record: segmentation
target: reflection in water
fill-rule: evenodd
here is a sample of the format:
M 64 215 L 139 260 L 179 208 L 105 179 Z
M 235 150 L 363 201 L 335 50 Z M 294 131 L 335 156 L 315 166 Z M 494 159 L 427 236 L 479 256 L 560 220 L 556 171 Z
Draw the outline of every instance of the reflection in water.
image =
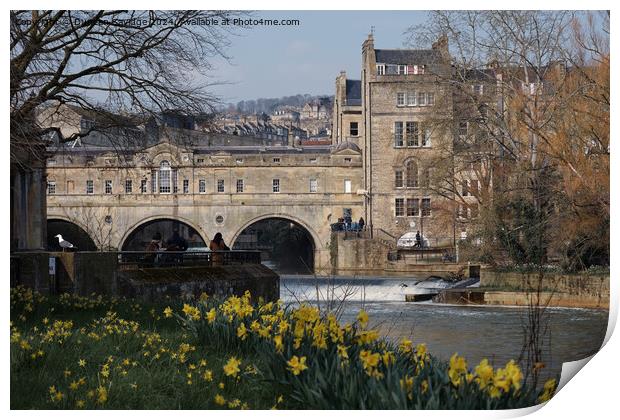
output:
M 523 327 L 527 320 L 527 309 L 523 307 L 473 306 L 448 305 L 427 303 L 408 303 L 404 301 L 404 294 L 413 292 L 411 286 L 416 281 L 397 279 L 359 280 L 324 280 L 317 282 L 311 278 L 301 279 L 282 276 L 281 281 L 281 297 L 284 302 L 294 304 L 302 300 L 317 302 L 317 292 L 322 303 L 329 294 L 341 299 L 345 292 L 349 295 L 342 316 L 342 322 L 353 322 L 362 305 L 371 317 L 370 328 L 377 328 L 389 339 L 396 341 L 409 336 L 416 343 L 427 343 L 430 353 L 446 361 L 455 351 L 466 357 L 470 364 L 476 364 L 483 358 L 487 358 L 497 366 L 520 356 L 524 334 Z M 549 323 L 547 342 L 542 356 L 547 368 L 543 373 L 544 377 L 560 374 L 562 363 L 584 358 L 598 351 L 602 344 L 607 327 L 608 311 L 572 308 L 547 308 Z M 419 283 L 416 287 L 418 292 L 428 288 L 438 288 L 443 285 L 436 283 L 430 284 Z

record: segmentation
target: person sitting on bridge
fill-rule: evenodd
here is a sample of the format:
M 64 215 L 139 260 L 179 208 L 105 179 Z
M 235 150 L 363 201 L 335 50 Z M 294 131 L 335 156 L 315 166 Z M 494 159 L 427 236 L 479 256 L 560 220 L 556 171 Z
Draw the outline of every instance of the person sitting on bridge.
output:
M 160 232 L 156 232 L 153 236 L 152 240 L 151 240 L 144 250 L 149 253 L 145 255 L 144 260 L 147 264 L 155 265 L 159 261 L 159 257 L 157 253 L 161 247 L 161 242 L 162 236 Z
M 175 229 L 171 238 L 167 242 L 167 246 L 166 251 L 186 251 L 188 247 L 187 242 L 179 233 L 179 231 Z M 173 262 L 183 262 L 183 254 L 176 254 L 167 259 Z
M 187 245 L 187 241 L 180 235 L 178 230 L 174 230 L 171 238 L 167 242 L 167 251 L 183 251 L 187 250 L 188 246 Z
M 217 265 L 220 265 L 223 261 L 223 254 L 218 251 L 229 251 L 230 249 L 225 243 L 223 239 L 222 234 L 218 231 L 210 243 L 209 248 L 213 252 L 212 257 L 212 262 Z

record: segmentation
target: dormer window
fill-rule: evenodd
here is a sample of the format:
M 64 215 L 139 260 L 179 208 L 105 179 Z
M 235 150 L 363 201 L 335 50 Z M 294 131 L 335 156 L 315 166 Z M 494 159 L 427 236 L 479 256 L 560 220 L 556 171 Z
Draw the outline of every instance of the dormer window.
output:
M 376 68 L 377 70 L 377 75 L 384 75 L 385 73 L 385 65 L 383 64 L 377 64 Z
M 404 75 L 408 74 L 407 69 L 408 71 L 408 66 L 406 65 L 398 65 L 398 68 L 397 73 L 400 75 Z

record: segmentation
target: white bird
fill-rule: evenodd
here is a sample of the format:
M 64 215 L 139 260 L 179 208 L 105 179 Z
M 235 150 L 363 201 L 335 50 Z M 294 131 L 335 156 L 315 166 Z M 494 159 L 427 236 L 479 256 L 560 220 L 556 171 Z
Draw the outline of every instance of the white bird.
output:
M 64 251 L 68 248 L 76 248 L 74 245 L 67 241 L 63 239 L 62 235 L 60 234 L 58 234 L 54 237 L 58 238 L 59 244 L 60 246 L 63 250 Z

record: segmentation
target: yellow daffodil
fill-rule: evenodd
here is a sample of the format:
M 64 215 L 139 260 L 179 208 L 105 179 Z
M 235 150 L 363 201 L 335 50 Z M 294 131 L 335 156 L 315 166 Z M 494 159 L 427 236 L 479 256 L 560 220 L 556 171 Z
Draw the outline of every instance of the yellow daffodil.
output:
M 425 343 L 421 343 L 416 346 L 416 355 L 420 361 L 421 360 L 424 359 L 427 353 L 427 347 Z
M 545 402 L 552 398 L 555 392 L 556 386 L 556 380 L 554 379 L 550 379 L 545 382 L 545 383 L 543 387 L 543 391 L 539 397 L 537 401 L 541 403 Z
M 513 361 L 515 360 L 510 360 L 507 364 L 505 368 L 506 374 L 510 380 L 513 388 L 517 391 L 521 388 L 521 380 L 523 379 L 523 375 L 518 365 Z
M 369 318 L 367 312 L 362 309 L 358 314 L 357 319 L 360 324 L 362 328 L 366 328 L 367 324 L 368 324 Z
M 389 366 L 391 364 L 396 360 L 393 352 L 391 351 L 385 351 L 382 355 L 382 359 L 383 363 L 385 366 Z
M 348 347 L 343 345 L 339 345 L 341 344 L 337 345 L 337 352 L 339 357 L 344 360 L 348 360 L 349 358 L 347 351 Z
M 478 383 L 481 390 L 487 387 L 487 386 L 491 381 L 493 377 L 493 367 L 489 364 L 487 359 L 485 358 L 475 367 L 474 371 L 476 375 L 476 382 Z
M 299 375 L 302 371 L 307 369 L 307 367 L 305 363 L 306 362 L 306 358 L 307 357 L 303 356 L 299 359 L 298 356 L 294 356 L 288 361 L 287 362 L 288 368 L 295 376 Z
M 165 308 L 163 312 L 165 318 L 171 318 L 173 313 L 173 311 L 169 306 Z
M 206 316 L 207 320 L 209 323 L 213 323 L 216 317 L 217 313 L 215 308 L 212 308 L 212 309 L 208 311 Z
M 246 339 L 247 334 L 247 330 L 244 323 L 241 323 L 239 327 L 237 329 L 237 337 L 241 339 L 242 341 Z
M 200 311 L 199 309 L 188 304 L 184 304 L 182 311 L 184 312 L 186 316 L 195 321 L 201 320 L 200 319 Z
M 413 344 L 411 340 L 404 338 L 400 341 L 399 350 L 402 353 L 406 353 L 404 354 L 411 353 L 413 350 Z
M 413 392 L 412 394 L 414 381 L 413 377 L 410 377 L 406 374 L 404 378 L 400 380 L 400 385 L 407 395 L 407 398 L 411 400 L 413 397 Z
M 239 372 L 240 371 L 239 366 L 241 362 L 237 359 L 235 357 L 231 357 L 223 368 L 225 375 L 228 376 L 236 377 Z
M 426 393 L 428 389 L 429 385 L 427 380 L 425 378 L 420 384 L 420 386 L 422 394 Z
M 282 335 L 277 335 L 273 337 L 275 348 L 275 349 L 277 353 L 282 353 L 283 349 Z
M 461 382 L 461 377 L 467 373 L 467 363 L 463 357 L 459 357 L 456 352 L 450 359 L 450 364 L 448 374 L 453 385 L 455 386 L 459 386 Z
M 107 401 L 108 397 L 107 389 L 105 387 L 101 386 L 99 386 L 96 391 L 97 391 L 97 403 L 102 404 L 103 404 Z

